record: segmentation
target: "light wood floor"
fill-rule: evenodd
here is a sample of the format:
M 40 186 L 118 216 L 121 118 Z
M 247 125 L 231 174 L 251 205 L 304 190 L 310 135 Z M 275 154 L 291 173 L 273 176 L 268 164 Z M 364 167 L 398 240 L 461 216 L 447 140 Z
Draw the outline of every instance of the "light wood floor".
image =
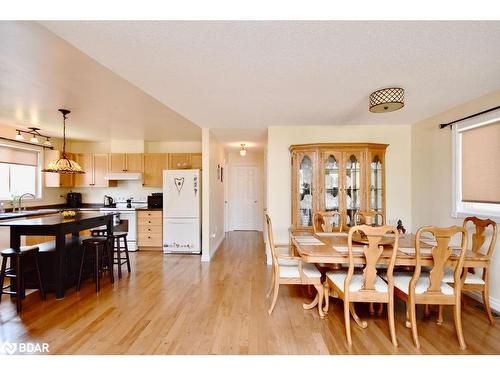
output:
M 394 350 L 390 341 L 386 317 L 370 317 L 365 307 L 358 307 L 359 315 L 370 322 L 365 330 L 353 325 L 353 346 L 350 350 L 346 344 L 341 302 L 332 299 L 330 312 L 324 320 L 320 319 L 316 310 L 303 311 L 302 302 L 310 300 L 306 289 L 294 286 L 281 286 L 276 307 L 272 316 L 267 315 L 269 301 L 264 297 L 270 276 L 270 268 L 266 266 L 261 232 L 230 232 L 211 263 L 201 263 L 198 256 L 164 255 L 158 252 L 142 252 L 132 254 L 132 274 L 111 285 L 106 278 L 100 294 L 96 295 L 90 279 L 84 284 L 80 293 L 70 290 L 64 300 L 56 301 L 53 294 L 42 304 L 36 291 L 26 297 L 22 317 L 16 316 L 14 304 L 4 295 L 0 307 L 0 341 L 21 342 L 49 342 L 51 354 L 351 354 L 500 354 L 500 325 L 491 328 L 485 316 L 472 300 L 466 300 L 463 316 L 464 334 L 469 349 L 465 352 L 460 351 L 450 311 L 445 311 L 445 321 L 442 327 L 434 324 L 435 316 L 424 320 L 419 313 L 418 326 L 422 348 L 419 352 L 413 348 L 410 331 L 404 326 L 403 304 L 397 303 L 397 333 L 399 348 Z

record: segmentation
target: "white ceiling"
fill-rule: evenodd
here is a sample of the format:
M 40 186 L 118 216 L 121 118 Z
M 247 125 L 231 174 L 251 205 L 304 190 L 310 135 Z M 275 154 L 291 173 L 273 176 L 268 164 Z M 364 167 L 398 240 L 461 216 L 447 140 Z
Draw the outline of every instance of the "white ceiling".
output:
M 62 118 L 57 109 L 62 107 L 70 109 L 67 131 L 69 138 L 85 140 L 136 139 L 171 141 L 201 141 L 201 131 L 199 127 L 103 66 L 45 28 L 34 22 L 0 22 L 0 123 L 21 128 L 36 126 L 42 128 L 42 133 L 54 136 L 62 136 Z
M 393 124 L 414 123 L 464 102 L 500 88 L 500 22 L 420 22 L 258 21 L 201 21 L 197 22 L 145 21 L 130 22 L 122 21 L 83 22 L 78 21 L 53 21 L 42 24 L 124 78 L 200 126 L 222 129 L 214 132 L 224 142 L 235 142 L 243 140 L 235 129 L 247 129 L 247 136 L 266 137 L 262 130 L 271 125 Z M 406 89 L 406 105 L 401 111 L 385 114 L 373 114 L 368 111 L 368 95 L 376 89 L 399 84 Z

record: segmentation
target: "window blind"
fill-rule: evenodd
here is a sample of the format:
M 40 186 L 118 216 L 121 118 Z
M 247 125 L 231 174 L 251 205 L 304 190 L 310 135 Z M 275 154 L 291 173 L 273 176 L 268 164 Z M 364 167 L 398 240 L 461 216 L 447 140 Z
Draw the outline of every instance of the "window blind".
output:
M 462 194 L 462 202 L 490 203 L 500 203 L 500 121 L 498 121 L 487 125 L 465 130 L 461 132 Z
M 0 163 L 18 164 L 21 165 L 38 166 L 38 152 L 34 151 L 2 145 L 0 145 Z

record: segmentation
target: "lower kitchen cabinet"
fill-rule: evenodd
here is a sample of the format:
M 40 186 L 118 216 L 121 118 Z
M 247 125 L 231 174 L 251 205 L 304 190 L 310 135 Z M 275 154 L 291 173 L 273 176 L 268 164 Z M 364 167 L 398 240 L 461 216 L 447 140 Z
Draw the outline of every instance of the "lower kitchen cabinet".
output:
M 163 232 L 163 225 L 162 210 L 138 210 L 137 235 L 138 246 L 140 250 L 162 250 L 163 240 L 162 234 Z

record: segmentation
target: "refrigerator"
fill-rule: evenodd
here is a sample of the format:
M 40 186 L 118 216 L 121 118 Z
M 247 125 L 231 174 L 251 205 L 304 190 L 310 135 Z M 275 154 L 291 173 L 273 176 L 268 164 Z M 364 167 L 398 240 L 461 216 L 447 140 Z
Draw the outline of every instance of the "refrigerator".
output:
M 190 170 L 163 170 L 163 253 L 178 253 L 201 254 L 201 191 L 200 170 L 194 169 Z

